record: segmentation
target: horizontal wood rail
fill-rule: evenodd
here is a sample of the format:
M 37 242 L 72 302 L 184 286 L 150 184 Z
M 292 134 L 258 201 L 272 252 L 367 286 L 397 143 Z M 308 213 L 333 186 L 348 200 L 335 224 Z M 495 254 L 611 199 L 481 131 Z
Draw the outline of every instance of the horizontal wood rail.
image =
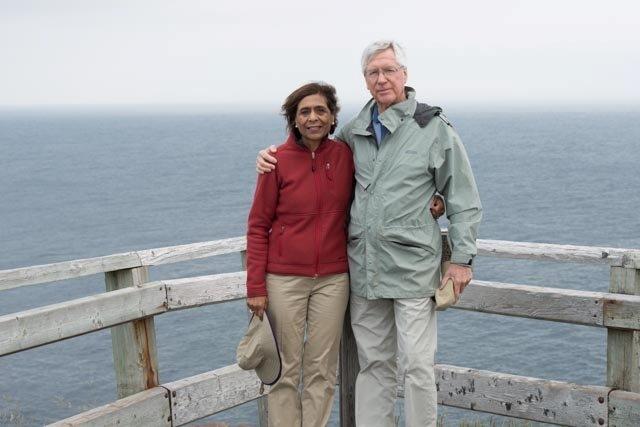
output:
M 150 282 L 138 287 L 133 287 L 82 298 L 7 315 L 0 316 L 0 356 L 17 352 L 162 313 L 245 298 L 246 272 L 238 272 L 178 279 Z M 598 292 L 591 292 L 482 281 L 472 281 L 454 308 L 488 313 L 601 327 L 612 327 L 631 330 L 640 329 L 640 296 Z
M 640 296 L 601 292 L 594 292 L 484 281 L 474 280 L 465 290 L 459 302 L 452 308 L 488 313 L 593 326 L 635 330 L 640 329 Z
M 172 426 L 171 413 L 171 407 L 168 390 L 162 387 L 156 387 L 132 395 L 103 406 L 97 407 L 87 411 L 49 425 L 57 427 L 76 426 L 108 427 L 117 426 L 164 426 L 168 427 Z
M 63 262 L 5 270 L 0 270 L 0 291 L 18 287 L 82 277 L 99 273 L 145 266 L 159 265 L 193 260 L 242 251 L 246 248 L 246 237 L 241 237 L 227 239 L 158 248 Z
M 166 264 L 198 259 L 246 250 L 246 240 L 244 236 L 227 239 L 143 250 L 84 259 L 5 270 L 0 270 L 0 291 L 25 286 L 81 277 L 99 273 L 136 267 Z M 482 256 L 521 259 L 544 260 L 562 262 L 591 263 L 611 265 L 622 265 L 624 253 L 634 251 L 630 249 L 518 242 L 495 240 L 478 240 L 478 254 Z
M 540 243 L 507 241 L 497 240 L 478 240 L 477 245 L 478 255 L 483 256 L 490 256 L 503 258 L 524 259 L 547 261 L 578 263 L 613 265 L 622 265 L 624 254 L 635 250 L 627 249 L 604 247 L 582 246 Z
M 92 332 L 123 323 L 170 311 L 245 298 L 246 272 L 233 273 L 196 277 L 189 279 L 180 279 L 151 282 L 138 287 L 132 287 L 2 316 L 0 316 L 0 356 L 17 352 Z
M 55 427 L 70 426 L 113 426 L 117 425 L 128 426 L 138 425 L 161 426 L 179 426 L 253 400 L 259 397 L 260 381 L 253 371 L 243 371 L 236 365 L 230 365 L 219 369 L 169 383 L 133 395 L 60 421 L 50 425 Z
M 626 422 L 640 420 L 640 395 L 598 386 L 585 386 L 563 382 L 439 364 L 435 366 L 438 390 L 438 403 L 448 406 L 475 410 L 547 423 L 571 425 L 604 425 L 613 420 L 623 421 L 622 425 L 638 425 Z M 242 371 L 236 364 L 163 385 L 134 395 L 55 423 L 51 426 L 96 426 L 131 425 L 132 414 L 139 414 L 140 419 L 152 421 L 147 425 L 167 425 L 179 426 L 214 414 L 260 397 L 259 390 L 260 382 L 253 372 Z

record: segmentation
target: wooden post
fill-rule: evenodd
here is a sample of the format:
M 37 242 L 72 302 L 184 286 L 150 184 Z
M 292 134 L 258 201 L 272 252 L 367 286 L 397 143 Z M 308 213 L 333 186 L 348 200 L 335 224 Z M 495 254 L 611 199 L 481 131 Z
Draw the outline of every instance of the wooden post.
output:
M 351 325 L 349 309 L 347 309 L 342 335 L 339 360 L 340 374 L 340 427 L 355 427 L 355 383 L 359 368 L 356 344 Z M 442 231 L 442 247 L 441 260 L 443 272 L 448 267 L 451 256 L 451 251 L 447 237 L 447 231 Z
M 157 354 L 154 324 L 154 318 L 150 317 L 115 326 L 111 328 L 112 345 L 117 385 L 117 394 L 119 399 L 159 385 Z M 129 287 L 138 286 L 149 281 L 147 267 L 137 267 L 129 269 L 119 270 L 105 273 L 106 290 L 111 291 Z
M 358 360 L 357 349 L 351 325 L 350 312 L 348 307 L 344 322 L 340 348 L 339 361 L 339 378 L 340 394 L 339 398 L 340 404 L 340 427 L 355 427 L 355 381 L 360 368 Z
M 266 395 L 257 399 L 258 411 L 258 427 L 268 427 L 268 400 Z M 242 268 L 245 272 L 247 267 L 246 260 L 246 251 L 240 251 Z
M 621 330 L 613 328 L 608 328 L 607 339 L 607 386 L 618 389 L 632 392 L 640 393 L 640 331 Z M 610 292 L 633 295 L 640 295 L 640 253 L 625 253 L 622 258 L 621 266 L 612 266 L 610 273 Z

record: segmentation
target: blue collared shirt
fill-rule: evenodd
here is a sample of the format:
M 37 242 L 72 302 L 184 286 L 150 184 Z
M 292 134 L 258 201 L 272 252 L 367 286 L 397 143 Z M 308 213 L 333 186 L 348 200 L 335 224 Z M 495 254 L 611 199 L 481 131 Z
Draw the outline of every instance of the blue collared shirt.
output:
M 372 121 L 377 144 L 380 145 L 382 140 L 390 131 L 380 122 L 379 118 L 379 114 L 377 104 L 374 103 L 372 111 Z

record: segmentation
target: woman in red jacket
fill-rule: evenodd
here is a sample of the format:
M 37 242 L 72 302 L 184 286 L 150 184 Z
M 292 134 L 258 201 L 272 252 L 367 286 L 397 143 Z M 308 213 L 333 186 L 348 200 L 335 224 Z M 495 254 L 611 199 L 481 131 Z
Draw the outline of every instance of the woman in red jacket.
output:
M 247 244 L 247 305 L 259 317 L 266 310 L 274 327 L 282 361 L 282 373 L 279 381 L 272 386 L 268 396 L 270 426 L 325 426 L 330 415 L 336 378 L 339 343 L 349 294 L 349 281 L 346 248 L 346 224 L 353 186 L 354 169 L 351 151 L 345 144 L 327 137 L 336 129 L 338 108 L 334 86 L 322 83 L 309 83 L 297 89 L 287 97 L 281 109 L 290 133 L 286 142 L 278 147 L 275 172 L 259 176 L 248 223 Z M 299 393 L 301 371 L 303 388 Z

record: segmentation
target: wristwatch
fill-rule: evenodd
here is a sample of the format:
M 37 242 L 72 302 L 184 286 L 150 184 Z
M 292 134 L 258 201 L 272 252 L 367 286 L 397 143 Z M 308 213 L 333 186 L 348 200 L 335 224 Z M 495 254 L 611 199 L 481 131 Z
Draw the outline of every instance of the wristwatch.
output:
M 472 266 L 474 257 L 470 256 L 466 257 L 457 257 L 455 261 L 452 258 L 451 263 L 453 264 L 470 267 Z

